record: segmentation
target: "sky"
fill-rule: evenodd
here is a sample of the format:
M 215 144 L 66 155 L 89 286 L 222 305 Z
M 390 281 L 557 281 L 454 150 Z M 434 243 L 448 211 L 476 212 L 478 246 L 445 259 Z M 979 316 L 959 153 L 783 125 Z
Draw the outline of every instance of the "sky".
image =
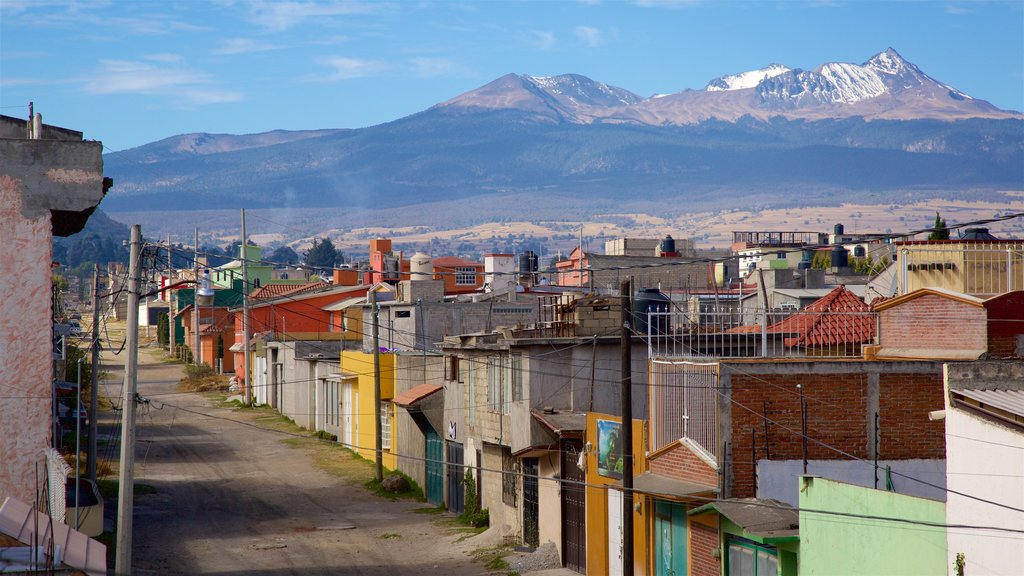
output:
M 935 79 L 1005 109 L 1024 110 L 1024 5 L 1022 1 L 875 2 L 862 0 L 764 1 L 639 0 L 525 1 L 431 1 L 197 0 L 0 0 L 0 114 L 25 118 L 30 100 L 46 123 L 82 131 L 87 139 L 102 140 L 108 151 L 123 150 L 179 134 L 195 132 L 246 134 L 281 129 L 358 128 L 383 123 L 415 113 L 511 73 L 539 76 L 576 73 L 647 96 L 703 88 L 712 78 L 777 63 L 809 70 L 827 62 L 862 63 L 890 46 Z

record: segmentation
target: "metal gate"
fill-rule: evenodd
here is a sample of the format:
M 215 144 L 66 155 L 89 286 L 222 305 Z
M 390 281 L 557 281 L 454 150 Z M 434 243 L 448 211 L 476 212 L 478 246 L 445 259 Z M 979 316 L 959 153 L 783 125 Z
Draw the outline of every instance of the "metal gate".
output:
M 524 458 L 522 475 L 523 481 L 523 515 L 524 543 L 529 546 L 535 547 L 539 546 L 539 505 L 538 482 L 538 460 L 534 458 Z
M 461 514 L 464 510 L 464 466 L 463 445 L 458 443 L 447 442 L 447 476 L 448 510 L 455 513 Z
M 586 573 L 586 552 L 585 473 L 577 466 L 577 460 L 584 447 L 581 440 L 566 440 L 561 443 L 561 495 L 563 562 L 565 567 L 580 573 Z
M 444 503 L 444 442 L 433 428 L 428 426 L 425 435 L 425 445 L 426 463 L 425 467 L 426 495 L 428 501 L 433 504 L 440 505 Z

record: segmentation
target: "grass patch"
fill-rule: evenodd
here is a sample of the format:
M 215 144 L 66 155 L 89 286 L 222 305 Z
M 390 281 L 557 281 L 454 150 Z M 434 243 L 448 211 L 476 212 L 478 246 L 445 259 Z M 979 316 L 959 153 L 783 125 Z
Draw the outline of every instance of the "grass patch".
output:
M 186 376 L 181 379 L 178 386 L 179 390 L 183 392 L 196 392 L 223 391 L 227 389 L 229 384 L 229 377 L 225 375 L 216 374 L 210 366 L 203 364 L 198 366 L 191 364 L 185 364 Z
M 119 481 L 114 479 L 100 479 L 96 481 L 101 494 L 104 498 L 108 498 L 117 499 L 119 492 Z M 135 483 L 133 492 L 134 496 L 137 496 L 157 493 L 157 489 L 153 486 L 140 483 Z
M 338 439 L 337 435 L 326 432 L 327 431 L 320 430 L 313 434 L 313 437 L 323 440 L 327 440 L 329 441 L 336 442 Z
M 384 533 L 378 536 L 381 539 L 400 539 L 401 535 L 396 533 L 392 533 L 388 532 L 390 533 Z
M 390 476 L 398 475 L 404 478 L 406 488 L 398 492 L 393 492 L 384 487 L 383 482 L 378 482 L 374 477 L 363 484 L 367 487 L 366 488 L 378 496 L 389 499 L 393 501 L 400 499 L 406 500 L 425 501 L 422 491 L 416 482 L 406 475 L 397 471 L 385 472 L 385 480 Z
M 442 514 L 448 510 L 442 505 L 438 506 L 432 506 L 414 509 L 412 513 L 421 514 L 438 515 Z
M 512 553 L 507 547 L 501 546 L 496 547 L 487 547 L 474 550 L 471 555 L 475 560 L 482 563 L 488 570 L 508 570 L 509 566 L 505 558 Z

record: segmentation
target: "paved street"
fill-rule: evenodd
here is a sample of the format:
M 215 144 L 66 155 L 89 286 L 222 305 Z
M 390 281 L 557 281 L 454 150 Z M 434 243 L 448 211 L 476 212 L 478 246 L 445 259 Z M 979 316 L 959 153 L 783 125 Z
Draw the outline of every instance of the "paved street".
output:
M 315 466 L 309 451 L 283 441 L 290 436 L 264 429 L 252 412 L 213 407 L 203 395 L 177 393 L 182 366 L 161 362 L 162 352 L 146 348 L 140 351 L 139 394 L 153 400 L 138 413 L 136 482 L 154 487 L 156 494 L 140 494 L 135 498 L 133 564 L 136 574 L 345 575 L 443 574 L 453 576 L 487 572 L 466 553 L 479 545 L 468 541 L 458 542 L 459 536 L 438 523 L 438 515 L 412 512 L 428 506 L 424 503 L 391 501 L 374 496 L 352 478 L 327 473 Z M 117 396 L 122 372 L 110 362 L 123 363 L 124 355 L 104 359 L 108 380 L 104 395 Z

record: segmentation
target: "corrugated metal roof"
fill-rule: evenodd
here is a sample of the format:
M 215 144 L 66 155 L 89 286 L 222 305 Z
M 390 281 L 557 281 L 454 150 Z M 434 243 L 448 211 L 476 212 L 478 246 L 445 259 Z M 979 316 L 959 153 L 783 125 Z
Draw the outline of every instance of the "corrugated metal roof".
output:
M 691 511 L 690 514 L 699 514 L 714 509 L 748 532 L 762 538 L 776 538 L 799 535 L 799 510 L 779 501 L 770 499 L 743 498 L 716 501 Z
M 565 412 L 545 413 L 542 411 L 532 410 L 532 416 L 547 427 L 553 432 L 558 435 L 566 433 L 578 433 L 586 430 L 586 413 Z
M 91 576 L 102 576 L 106 574 L 106 549 L 105 545 L 62 523 L 52 521 L 49 515 L 34 511 L 29 505 L 8 496 L 0 506 L 0 534 L 6 535 L 28 546 L 36 544 L 48 549 L 52 546 L 60 546 L 63 552 L 62 563 Z
M 355 305 L 361 305 L 366 303 L 367 298 L 365 297 L 348 298 L 342 301 L 320 308 L 325 311 L 338 311 L 346 309 Z
M 987 406 L 1008 412 L 1017 416 L 1024 418 L 1024 390 L 1017 390 L 995 389 L 986 390 L 970 389 L 960 389 L 952 391 L 981 403 Z
M 701 494 L 712 493 L 718 491 L 715 486 L 681 480 L 664 476 L 649 472 L 645 472 L 633 478 L 633 485 L 635 491 L 647 494 L 679 497 L 683 498 Z

